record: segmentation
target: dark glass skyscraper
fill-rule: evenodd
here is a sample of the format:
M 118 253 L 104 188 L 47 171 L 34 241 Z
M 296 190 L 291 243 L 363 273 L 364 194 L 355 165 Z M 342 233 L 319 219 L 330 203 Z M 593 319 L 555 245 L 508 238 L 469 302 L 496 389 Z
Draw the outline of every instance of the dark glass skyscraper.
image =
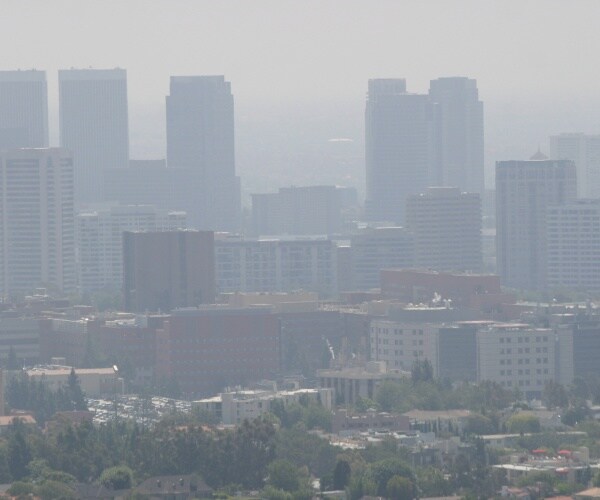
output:
M 172 76 L 170 83 L 170 95 L 166 97 L 167 133 L 167 162 L 169 168 L 185 168 L 190 170 L 190 184 L 194 186 L 195 194 L 187 210 L 190 223 L 199 229 L 223 231 L 238 231 L 240 226 L 240 185 L 235 173 L 234 120 L 234 104 L 230 83 L 224 80 L 224 76 Z

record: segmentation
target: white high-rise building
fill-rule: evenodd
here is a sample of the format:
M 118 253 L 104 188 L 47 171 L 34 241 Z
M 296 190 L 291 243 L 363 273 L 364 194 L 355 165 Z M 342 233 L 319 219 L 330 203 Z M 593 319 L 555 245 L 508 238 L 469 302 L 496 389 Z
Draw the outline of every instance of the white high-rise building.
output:
M 476 193 L 466 193 L 455 187 L 430 187 L 423 193 L 408 197 L 406 213 L 407 227 L 414 235 L 415 255 L 415 267 L 440 271 L 465 271 L 480 272 L 482 267 L 482 221 L 480 196 Z
M 438 362 L 437 338 L 439 329 L 439 325 L 421 322 L 415 323 L 393 321 L 386 319 L 377 319 L 370 322 L 370 340 L 371 360 L 385 361 L 388 368 L 398 369 L 409 371 L 414 367 L 414 362 L 428 360 L 434 369 L 434 376 L 438 376 L 435 372 Z
M 497 269 L 504 285 L 518 289 L 537 290 L 545 289 L 546 284 L 546 215 L 548 206 L 564 204 L 576 198 L 576 172 L 574 162 L 567 160 L 550 160 L 539 152 L 528 161 L 502 161 L 496 163 L 496 223 Z
M 180 168 L 189 169 L 190 173 L 189 182 L 195 186 L 196 194 L 193 204 L 186 208 L 191 224 L 203 230 L 230 231 L 239 231 L 241 220 L 241 199 L 239 178 L 235 175 L 234 102 L 230 83 L 222 76 L 172 76 L 170 82 L 170 94 L 166 98 L 167 134 L 167 164 L 169 168 Z
M 575 163 L 577 172 L 577 190 L 579 198 L 596 198 L 600 197 L 600 135 L 587 135 L 580 133 L 566 133 L 550 137 L 550 152 L 552 158 L 571 160 Z
M 28 70 L 24 71 L 18 70 L 16 71 L 0 71 L 0 149 L 31 147 L 48 147 L 48 109 L 46 75 L 45 71 Z
M 596 292 L 600 291 L 600 199 L 579 199 L 564 205 L 549 207 L 546 215 L 547 251 L 547 287 L 552 288 L 591 291 Z
M 405 79 L 375 79 L 369 81 L 365 118 L 366 164 L 366 196 L 365 209 L 367 221 L 386 221 L 400 224 L 404 222 L 406 197 L 423 191 L 429 184 L 434 155 L 434 113 L 432 104 L 429 96 L 407 93 Z
M 102 289 L 121 290 L 123 281 L 123 232 L 128 231 L 149 231 L 153 232 L 178 230 L 187 228 L 187 220 L 185 212 L 176 212 L 158 209 L 153 206 L 143 205 L 133 205 L 129 206 L 114 206 L 107 209 L 81 212 L 76 216 L 77 236 L 79 289 L 83 291 L 96 291 Z
M 435 106 L 436 122 L 436 133 L 435 140 L 436 156 L 432 176 L 433 185 L 458 187 L 462 190 L 483 195 L 484 191 L 484 130 L 483 103 L 479 100 L 476 80 L 463 77 L 445 77 L 430 81 L 429 95 Z
M 37 287 L 46 287 L 68 293 L 75 290 L 76 280 L 75 257 L 73 188 L 73 161 L 70 153 L 61 148 L 11 149 L 0 154 L 0 292 L 3 296 L 28 293 Z
M 103 201 L 104 170 L 114 168 L 127 168 L 129 159 L 128 118 L 126 70 L 120 69 L 104 70 L 88 69 L 59 70 L 60 145 L 72 151 L 75 165 L 75 193 L 77 206 Z
M 519 389 L 527 399 L 540 398 L 546 384 L 556 379 L 555 339 L 554 332 L 550 329 L 534 328 L 529 325 L 521 324 L 505 323 L 507 324 L 494 324 L 478 330 L 476 335 L 477 341 L 477 382 L 492 381 L 497 383 L 507 390 Z

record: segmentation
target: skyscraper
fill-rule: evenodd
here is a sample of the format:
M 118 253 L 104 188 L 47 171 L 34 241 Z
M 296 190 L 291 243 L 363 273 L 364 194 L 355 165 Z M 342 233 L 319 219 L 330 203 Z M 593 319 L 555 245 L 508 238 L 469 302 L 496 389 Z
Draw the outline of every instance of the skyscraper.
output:
M 406 198 L 410 195 L 419 193 L 428 186 L 433 157 L 433 109 L 429 96 L 407 93 L 405 79 L 375 79 L 369 81 L 365 118 L 366 131 L 366 198 L 365 207 L 367 220 L 403 223 Z
M 578 196 L 581 198 L 596 198 L 600 197 L 600 135 L 588 135 L 580 133 L 566 133 L 550 137 L 550 153 L 553 158 L 560 159 L 567 159 L 575 162 L 577 173 L 577 184 Z
M 429 97 L 436 105 L 435 162 L 432 175 L 432 185 L 458 187 L 462 190 L 483 195 L 484 189 L 484 134 L 483 103 L 479 100 L 476 80 L 463 77 L 445 77 L 430 81 Z
M 528 161 L 501 161 L 496 163 L 496 185 L 497 263 L 498 272 L 504 285 L 520 289 L 537 290 L 543 289 L 546 284 L 546 220 L 548 206 L 563 204 L 576 198 L 576 171 L 574 163 L 568 160 L 550 160 L 539 152 Z
M 59 70 L 60 140 L 60 145 L 73 151 L 75 170 L 75 192 L 77 205 L 103 200 L 104 170 L 112 168 L 124 168 L 128 166 L 129 153 L 127 91 L 126 71 L 121 69 L 105 70 L 86 69 L 80 70 Z
M 230 83 L 226 81 L 223 76 L 172 76 L 170 83 L 170 95 L 166 97 L 167 133 L 167 162 L 169 167 L 186 168 L 191 170 L 190 183 L 194 183 L 197 192 L 193 206 L 185 207 L 191 223 L 200 229 L 227 231 L 238 231 L 240 226 L 241 206 L 239 180 L 235 174 L 234 122 L 234 104 Z
M 0 149 L 33 147 L 40 148 L 48 146 L 48 111 L 46 75 L 44 71 L 29 70 L 25 71 L 0 71 Z
M 59 148 L 40 149 L 18 149 L 0 153 L 0 250 L 0 293 L 4 296 L 31 292 L 35 287 L 48 286 L 69 293 L 75 290 L 76 281 L 75 258 L 73 190 L 73 161 L 69 153 Z

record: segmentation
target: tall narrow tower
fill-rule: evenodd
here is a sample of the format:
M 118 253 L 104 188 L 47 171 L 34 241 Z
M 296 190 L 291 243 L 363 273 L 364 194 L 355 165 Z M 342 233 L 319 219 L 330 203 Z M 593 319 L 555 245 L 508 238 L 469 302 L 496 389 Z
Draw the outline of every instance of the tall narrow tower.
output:
M 235 174 L 234 118 L 234 103 L 230 82 L 225 81 L 224 76 L 171 76 L 170 93 L 166 98 L 167 132 L 167 155 L 168 167 L 186 168 L 190 170 L 190 180 L 196 188 L 196 195 L 192 206 L 186 208 L 191 224 L 202 230 L 239 231 L 241 206 L 239 180 Z
M 87 69 L 79 70 L 59 70 L 60 130 L 60 145 L 73 151 L 75 170 L 75 192 L 77 206 L 103 200 L 104 170 L 112 168 L 124 168 L 128 166 L 129 156 L 127 92 L 126 71 L 122 69 L 104 70 Z
M 433 109 L 429 96 L 407 93 L 405 79 L 370 79 L 365 115 L 366 149 L 366 201 L 365 206 L 367 219 L 373 221 L 389 221 L 397 223 L 404 223 L 405 202 L 408 196 L 421 192 L 428 186 L 433 156 Z
M 429 94 L 432 102 L 436 105 L 435 164 L 432 177 L 432 185 L 458 187 L 463 191 L 484 194 L 484 136 L 483 103 L 479 100 L 476 80 L 463 77 L 445 77 L 431 81 Z
M 76 282 L 73 192 L 73 162 L 70 153 L 60 148 L 11 149 L 0 154 L 0 250 L 0 295 L 4 296 L 16 294 L 30 293 L 36 287 L 51 287 L 69 294 L 75 290 Z
M 48 146 L 48 112 L 46 75 L 44 71 L 29 70 L 25 71 L 0 71 L 0 149 L 35 147 L 40 148 Z

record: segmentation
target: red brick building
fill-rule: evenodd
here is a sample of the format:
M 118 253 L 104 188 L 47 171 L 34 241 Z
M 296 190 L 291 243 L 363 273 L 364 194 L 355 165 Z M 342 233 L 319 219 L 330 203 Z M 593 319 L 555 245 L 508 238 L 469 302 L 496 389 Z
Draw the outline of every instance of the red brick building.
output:
M 273 378 L 279 373 L 279 356 L 280 330 L 278 318 L 267 308 L 247 308 L 241 309 L 219 306 L 208 306 L 195 309 L 174 310 L 162 329 L 157 330 L 156 376 L 166 379 L 174 378 L 185 395 L 204 397 L 215 394 L 227 386 L 241 385 L 267 378 Z
M 499 276 L 490 274 L 477 274 L 440 272 L 424 270 L 402 269 L 385 269 L 380 272 L 382 296 L 387 299 L 396 299 L 404 302 L 421 303 L 429 303 L 437 292 L 443 300 L 450 299 L 455 306 L 464 307 L 471 307 L 483 310 L 498 307 L 502 304 L 515 304 L 515 297 L 502 291 Z

